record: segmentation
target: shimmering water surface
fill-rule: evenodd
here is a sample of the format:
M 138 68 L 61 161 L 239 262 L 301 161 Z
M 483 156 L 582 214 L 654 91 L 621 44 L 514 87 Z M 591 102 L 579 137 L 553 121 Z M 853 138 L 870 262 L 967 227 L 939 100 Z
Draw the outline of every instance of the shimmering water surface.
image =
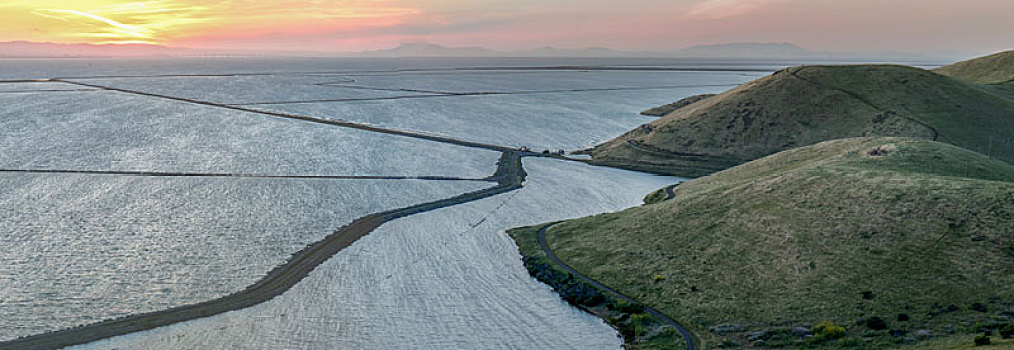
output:
M 694 94 L 719 92 L 767 73 L 735 71 L 600 70 L 604 67 L 715 67 L 774 69 L 777 63 L 699 63 L 661 60 L 465 59 L 432 60 L 282 59 L 166 59 L 160 60 L 2 60 L 0 79 L 66 78 L 70 81 L 139 92 L 135 94 L 56 82 L 0 82 L 0 303 L 0 340 L 210 299 L 243 289 L 296 251 L 362 215 L 439 199 L 495 185 L 478 180 L 492 175 L 499 152 L 374 132 L 313 123 L 227 108 L 233 106 L 339 120 L 513 147 L 583 149 L 652 120 L 637 113 L 641 110 Z M 241 310 L 80 346 L 86 349 L 131 348 L 162 349 L 324 349 L 457 348 L 490 349 L 539 348 L 616 349 L 621 345 L 615 331 L 600 320 L 565 304 L 546 286 L 529 278 L 505 229 L 636 206 L 645 193 L 680 180 L 550 159 L 524 158 L 528 179 L 523 190 L 391 221 L 326 262 L 289 291 L 268 302 Z M 249 176 L 349 176 L 345 179 L 266 178 Z M 220 104 L 208 105 L 144 95 L 154 94 Z M 537 68 L 565 64 L 595 68 L 558 70 Z M 403 178 L 443 176 L 444 180 L 409 180 Z

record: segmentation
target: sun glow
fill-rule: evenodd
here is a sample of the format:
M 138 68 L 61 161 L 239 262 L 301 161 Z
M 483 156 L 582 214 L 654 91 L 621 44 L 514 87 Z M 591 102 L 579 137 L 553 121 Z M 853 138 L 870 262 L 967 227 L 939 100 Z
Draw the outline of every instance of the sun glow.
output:
M 242 35 L 255 28 L 258 32 L 291 31 L 310 25 L 316 29 L 341 28 L 353 22 L 360 27 L 371 20 L 387 20 L 417 13 L 417 10 L 386 4 L 382 1 L 346 0 L 296 0 L 273 2 L 249 0 L 210 2 L 195 0 L 159 0 L 139 1 L 95 0 L 61 0 L 41 2 L 32 0 L 14 0 L 0 5 L 0 20 L 14 23 L 9 28 L 33 28 L 31 33 L 19 33 L 23 40 L 109 44 L 143 43 L 150 44 L 169 44 L 206 36 Z M 6 34 L 0 27 L 0 35 Z
M 136 41 L 142 39 L 150 39 L 152 36 L 152 31 L 147 28 L 124 24 L 108 18 L 97 15 L 75 10 L 65 10 L 41 9 L 33 13 L 43 16 L 66 21 L 69 17 L 60 15 L 70 15 L 82 17 L 96 21 L 108 25 L 104 32 L 96 33 L 80 33 L 80 35 L 85 36 L 105 37 L 121 39 L 133 39 Z
M 1009 0 L 816 0 L 648 0 L 626 1 L 604 0 L 427 0 L 0 0 L 0 43 L 14 41 L 62 43 L 123 44 L 139 43 L 208 50 L 270 52 L 349 52 L 390 48 L 406 42 L 428 42 L 451 46 L 477 46 L 510 51 L 546 46 L 567 47 L 601 46 L 633 51 L 665 51 L 698 44 L 738 42 L 791 42 L 814 50 L 905 51 L 935 52 L 944 47 L 981 53 L 1011 47 L 1010 32 L 1014 32 L 1014 8 Z

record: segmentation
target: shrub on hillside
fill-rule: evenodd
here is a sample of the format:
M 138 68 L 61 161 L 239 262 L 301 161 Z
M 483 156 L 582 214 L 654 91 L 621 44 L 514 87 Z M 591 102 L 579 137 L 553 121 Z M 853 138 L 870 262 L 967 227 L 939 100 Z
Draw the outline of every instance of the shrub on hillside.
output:
M 990 338 L 987 336 L 983 335 L 979 335 L 974 338 L 974 342 L 976 346 L 980 346 L 989 345 L 991 344 Z
M 617 299 L 618 300 L 610 301 L 608 307 L 611 309 L 627 314 L 636 314 L 644 312 L 644 305 L 639 303 L 632 303 L 625 300 Z
M 998 331 L 999 335 L 1004 339 L 1008 339 L 1012 338 L 1013 335 L 1014 337 L 1014 325 L 1010 324 L 1006 324 L 1002 326 L 1001 326 Z
M 873 330 L 883 330 L 887 328 L 887 322 L 882 319 L 878 317 L 871 317 L 866 323 L 867 327 Z
M 830 321 L 822 321 L 813 327 L 812 330 L 815 341 L 821 341 L 837 339 L 845 336 L 846 330 L 844 327 L 837 325 Z
M 574 305 L 593 306 L 606 301 L 601 292 L 596 288 L 576 278 L 571 274 L 554 269 L 551 265 L 545 263 L 536 258 L 526 257 L 522 260 L 532 276 L 539 280 L 550 285 L 565 300 Z

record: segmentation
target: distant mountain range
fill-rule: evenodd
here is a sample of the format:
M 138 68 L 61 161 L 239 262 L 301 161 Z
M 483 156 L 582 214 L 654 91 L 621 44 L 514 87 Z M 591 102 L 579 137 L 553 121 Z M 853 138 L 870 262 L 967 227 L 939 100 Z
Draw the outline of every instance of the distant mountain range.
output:
M 16 41 L 0 43 L 0 57 L 81 57 L 104 56 L 123 56 L 127 57 L 146 56 L 163 56 L 173 54 L 180 54 L 184 50 L 155 45 L 139 44 L 109 45 L 75 44 L 42 43 L 36 42 Z
M 270 52 L 247 50 L 225 50 L 178 48 L 145 44 L 102 45 L 86 44 L 66 44 L 17 41 L 0 43 L 0 57 L 178 57 L 201 56 L 307 56 L 330 57 L 560 57 L 593 58 L 728 58 L 765 59 L 842 59 L 859 58 L 870 59 L 915 60 L 931 58 L 942 58 L 941 56 L 927 57 L 922 55 L 903 53 L 877 53 L 849 54 L 812 51 L 790 43 L 733 43 L 693 46 L 673 51 L 621 51 L 602 47 L 570 48 L 543 47 L 529 50 L 515 51 L 498 51 L 480 47 L 450 47 L 428 43 L 405 43 L 394 48 L 360 52 Z
M 357 53 L 352 55 L 371 57 L 642 57 L 652 55 L 659 55 L 660 53 L 626 52 L 597 47 L 569 49 L 550 47 L 543 47 L 530 50 L 506 52 L 477 47 L 446 47 L 441 45 L 425 43 L 405 43 L 395 48 Z
M 789 43 L 738 43 L 694 46 L 674 51 L 665 52 L 635 51 L 622 51 L 601 47 L 571 48 L 542 47 L 537 49 L 518 51 L 498 51 L 477 47 L 447 47 L 435 44 L 421 43 L 407 43 L 391 49 L 363 52 L 356 55 L 371 57 L 608 57 L 690 57 L 765 58 L 808 58 L 823 55 Z

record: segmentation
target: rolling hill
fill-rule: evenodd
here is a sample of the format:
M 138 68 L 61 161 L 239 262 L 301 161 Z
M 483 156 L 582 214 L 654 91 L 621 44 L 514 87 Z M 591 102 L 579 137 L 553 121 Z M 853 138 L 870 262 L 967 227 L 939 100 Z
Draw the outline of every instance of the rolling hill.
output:
M 714 94 L 698 94 L 700 95 L 695 95 L 684 98 L 672 103 L 648 109 L 639 113 L 648 116 L 655 116 L 660 117 L 668 114 L 680 109 L 714 96 Z
M 1006 83 L 1014 81 L 1014 51 L 1006 51 L 983 57 L 973 59 L 938 68 L 933 71 L 938 73 L 972 82 L 984 84 L 995 84 Z
M 845 337 L 829 344 L 863 344 L 862 337 L 873 347 L 896 347 L 898 343 L 939 335 L 960 334 L 1014 320 L 1014 181 L 1014 166 L 950 144 L 911 138 L 866 137 L 834 140 L 782 152 L 676 186 L 673 199 L 618 212 L 564 222 L 547 232 L 548 245 L 565 263 L 598 281 L 682 321 L 714 348 L 719 342 L 737 342 L 754 346 L 800 346 L 834 339 L 803 336 L 823 319 L 845 327 Z M 958 138 L 962 134 L 941 132 L 942 137 Z M 899 128 L 920 129 L 899 120 Z
M 889 65 L 855 65 L 851 66 L 810 66 L 792 67 L 682 108 L 587 151 L 597 164 L 682 176 L 701 176 L 785 150 L 838 138 L 873 136 L 911 137 L 948 143 L 986 154 L 1014 164 L 1014 101 L 979 85 L 918 68 Z
M 1007 51 L 988 56 L 974 59 L 935 69 L 934 71 L 941 74 L 975 83 L 982 84 L 991 89 L 1009 98 L 1014 99 L 1014 51 Z

